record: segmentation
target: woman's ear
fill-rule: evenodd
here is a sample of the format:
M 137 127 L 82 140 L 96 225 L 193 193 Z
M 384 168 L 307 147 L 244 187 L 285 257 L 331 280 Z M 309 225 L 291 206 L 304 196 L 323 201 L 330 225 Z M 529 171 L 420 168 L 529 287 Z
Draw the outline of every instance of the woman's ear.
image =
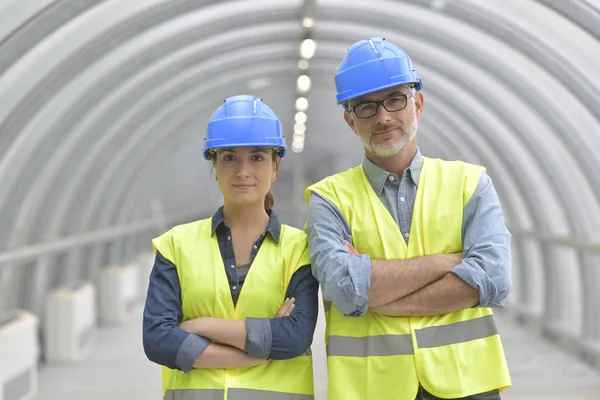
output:
M 280 159 L 280 157 L 274 155 L 273 166 L 273 177 L 272 182 L 275 182 L 279 167 Z
M 216 170 L 216 157 L 212 157 L 211 160 L 211 172 L 214 172 L 215 177 L 215 181 L 219 180 L 218 179 L 218 178 Z

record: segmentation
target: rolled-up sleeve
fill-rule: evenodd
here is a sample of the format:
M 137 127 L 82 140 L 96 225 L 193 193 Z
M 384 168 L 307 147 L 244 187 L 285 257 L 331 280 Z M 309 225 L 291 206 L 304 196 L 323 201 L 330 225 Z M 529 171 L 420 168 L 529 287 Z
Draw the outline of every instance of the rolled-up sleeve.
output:
M 473 195 L 464 208 L 463 227 L 463 261 L 453 269 L 454 273 L 472 287 L 479 290 L 480 300 L 478 307 L 504 307 L 504 301 L 511 289 L 511 235 L 506 227 L 499 198 L 490 177 L 484 172 Z
M 368 309 L 368 293 L 370 286 L 371 262 L 369 255 L 351 256 L 344 244 L 344 240 L 352 243 L 350 228 L 339 208 L 329 201 L 315 193 L 311 193 L 308 203 L 308 219 L 306 229 L 307 234 L 313 273 L 321 285 L 324 300 L 333 302 L 338 310 L 347 316 L 356 317 L 363 315 Z
M 181 291 L 176 266 L 157 252 L 154 265 L 152 270 L 144 309 L 143 322 L 143 344 L 145 353 L 149 360 L 172 369 L 177 369 L 187 373 L 193 369 L 193 364 L 211 342 L 206 338 L 181 330 L 178 326 L 182 319 L 183 315 L 181 303 Z
M 290 359 L 304 354 L 312 343 L 318 317 L 318 282 L 312 274 L 311 267 L 307 265 L 298 269 L 291 278 L 286 294 L 286 298 L 295 298 L 295 307 L 290 316 L 279 318 L 246 318 L 246 324 L 247 332 L 246 351 L 249 356 L 257 358 L 279 360 Z
M 247 333 L 245 345 L 245 352 L 250 357 L 261 359 L 268 359 L 271 351 L 273 336 L 269 318 L 246 318 L 245 323 L 246 331 Z

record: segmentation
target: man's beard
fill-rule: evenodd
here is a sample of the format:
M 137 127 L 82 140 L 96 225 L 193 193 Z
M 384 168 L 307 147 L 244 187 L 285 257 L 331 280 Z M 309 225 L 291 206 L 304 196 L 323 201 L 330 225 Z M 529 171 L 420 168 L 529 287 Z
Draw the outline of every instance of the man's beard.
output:
M 402 131 L 402 135 L 400 139 L 387 141 L 382 143 L 375 143 L 373 140 L 373 135 L 372 133 L 368 139 L 363 136 L 360 136 L 366 150 L 377 157 L 384 158 L 391 157 L 399 154 L 407 148 L 410 143 L 416 136 L 418 125 L 418 120 L 415 112 L 412 122 L 407 127 L 399 127 Z M 390 126 L 389 128 L 384 127 L 381 130 L 392 128 L 394 126 Z

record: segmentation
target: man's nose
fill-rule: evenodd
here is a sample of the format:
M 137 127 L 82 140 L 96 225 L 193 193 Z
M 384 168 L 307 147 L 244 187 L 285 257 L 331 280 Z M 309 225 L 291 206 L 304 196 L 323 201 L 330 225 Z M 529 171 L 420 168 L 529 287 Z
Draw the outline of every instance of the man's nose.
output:
M 377 109 L 376 118 L 376 122 L 379 123 L 385 123 L 391 121 L 391 113 L 386 110 L 383 106 L 383 104 L 379 104 Z

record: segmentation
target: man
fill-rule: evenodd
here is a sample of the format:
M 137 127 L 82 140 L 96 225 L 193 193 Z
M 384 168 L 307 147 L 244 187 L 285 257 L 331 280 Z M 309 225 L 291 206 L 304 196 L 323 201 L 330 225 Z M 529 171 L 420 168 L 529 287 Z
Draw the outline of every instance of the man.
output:
M 363 143 L 366 154 L 362 165 L 323 180 L 307 188 L 308 220 L 306 227 L 314 276 L 320 281 L 325 302 L 329 400 L 369 399 L 378 400 L 448 399 L 500 399 L 499 392 L 511 386 L 510 376 L 492 312 L 492 307 L 502 307 L 511 285 L 510 268 L 510 234 L 505 226 L 497 193 L 483 167 L 456 161 L 450 162 L 423 156 L 416 144 L 417 128 L 424 107 L 421 80 L 413 68 L 411 59 L 402 49 L 380 38 L 370 38 L 352 44 L 335 77 L 338 103 L 344 107 L 344 119 Z

